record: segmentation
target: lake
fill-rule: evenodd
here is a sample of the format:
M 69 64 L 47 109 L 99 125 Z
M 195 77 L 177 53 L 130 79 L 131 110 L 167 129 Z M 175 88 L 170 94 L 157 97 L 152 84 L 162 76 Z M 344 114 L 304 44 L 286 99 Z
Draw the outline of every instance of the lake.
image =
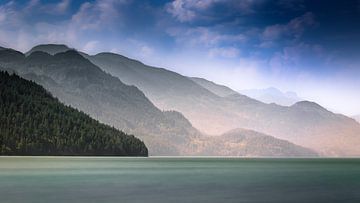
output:
M 145 202 L 149 203 L 162 202 L 214 202 L 218 203 L 231 202 L 360 202 L 360 159 L 282 159 L 260 158 L 187 158 L 161 157 L 138 158 L 97 157 L 0 157 L 0 202 L 37 202 Z

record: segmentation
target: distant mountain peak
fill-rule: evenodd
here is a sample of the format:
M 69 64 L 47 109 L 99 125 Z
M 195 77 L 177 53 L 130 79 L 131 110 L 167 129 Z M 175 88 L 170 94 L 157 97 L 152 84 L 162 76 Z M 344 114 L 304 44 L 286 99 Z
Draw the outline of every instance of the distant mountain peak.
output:
M 302 101 L 298 102 L 292 105 L 291 107 L 298 107 L 302 108 L 317 109 L 326 110 L 325 108 L 318 104 L 314 102 L 308 101 Z
M 15 60 L 20 60 L 24 58 L 24 54 L 18 51 L 11 49 L 2 49 L 4 50 L 0 50 L 0 60 L 6 62 L 7 62 Z
M 270 88 L 260 89 L 252 89 L 240 90 L 239 92 L 250 97 L 268 104 L 273 103 L 275 103 L 279 105 L 288 106 L 292 105 L 297 102 L 302 100 L 295 92 L 287 91 L 288 92 L 283 92 L 280 90 L 274 87 L 268 87 Z
M 207 89 L 213 93 L 221 97 L 225 97 L 238 94 L 238 93 L 230 88 L 223 85 L 216 84 L 215 82 L 207 80 L 203 78 L 195 77 L 189 77 L 189 79 L 190 79 L 199 85 Z
M 29 51 L 25 54 L 27 55 L 31 55 L 30 54 L 37 51 L 41 51 L 47 53 L 51 55 L 54 55 L 58 53 L 65 52 L 69 50 L 74 50 L 63 44 L 42 44 L 34 47 Z
M 47 53 L 42 51 L 34 51 L 36 52 L 32 52 L 31 54 L 26 57 L 29 58 L 38 58 L 43 60 L 45 58 L 43 57 L 47 58 L 53 56 Z
M 142 65 L 144 65 L 143 63 L 137 60 L 129 58 L 120 54 L 109 52 L 103 52 L 99 53 L 93 56 L 96 57 L 109 57 L 110 60 L 118 59 L 119 60 L 124 60 L 128 62 L 134 63 Z
M 80 53 L 75 50 L 69 50 L 67 51 L 58 53 L 53 56 L 60 58 L 75 59 L 79 59 L 84 60 L 82 59 L 88 60 L 84 58 Z

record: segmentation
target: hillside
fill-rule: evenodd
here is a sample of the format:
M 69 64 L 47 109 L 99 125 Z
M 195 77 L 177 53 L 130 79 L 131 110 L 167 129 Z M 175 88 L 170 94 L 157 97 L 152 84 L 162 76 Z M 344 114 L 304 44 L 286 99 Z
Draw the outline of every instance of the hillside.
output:
M 360 123 L 360 115 L 357 115 L 352 117 L 353 118 L 358 122 Z
M 236 94 L 238 94 L 239 93 L 235 91 L 226 86 L 217 84 L 213 82 L 202 78 L 194 77 L 190 77 L 190 79 L 198 84 L 203 87 L 215 94 L 221 97 L 224 97 Z
M 142 63 L 117 54 L 109 53 L 100 53 L 93 56 L 87 56 L 89 60 L 107 72 L 117 77 L 126 84 L 138 87 L 158 108 L 166 110 L 175 110 L 184 114 L 196 128 L 205 133 L 210 134 L 219 134 L 225 131 L 235 128 L 238 122 L 235 120 L 232 121 L 228 118 L 235 118 L 237 114 L 227 111 L 225 112 L 222 104 L 225 99 L 215 94 L 186 77 L 174 72 L 165 69 L 148 66 Z
M 109 126 L 102 124 L 83 113 L 70 107 L 64 105 L 54 98 L 42 87 L 32 82 L 23 79 L 16 75 L 10 75 L 5 72 L 0 72 L 0 155 L 100 155 L 123 156 L 148 156 L 148 151 L 143 142 L 131 135 L 128 135 Z
M 58 53 L 65 52 L 71 50 L 68 46 L 64 45 L 52 44 L 43 44 L 34 47 L 25 54 L 27 56 L 28 56 L 34 52 L 39 51 L 41 51 L 47 53 L 51 55 L 54 55 Z
M 199 150 L 212 151 L 208 154 L 219 154 L 216 148 L 208 149 L 196 144 L 200 141 L 207 146 L 211 146 L 212 139 L 203 135 L 197 130 L 193 126 L 181 113 L 172 110 L 162 111 L 155 107 L 140 90 L 133 86 L 126 85 L 118 79 L 106 73 L 86 59 L 82 56 L 90 57 L 88 55 L 71 50 L 53 55 L 38 51 L 33 52 L 28 56 L 13 50 L 0 51 L 0 67 L 7 70 L 11 70 L 20 74 L 26 78 L 33 80 L 40 84 L 66 104 L 73 106 L 83 111 L 96 119 L 129 133 L 134 134 L 142 139 L 148 147 L 150 155 L 194 155 L 198 154 Z M 175 86 L 173 92 L 177 92 L 184 76 L 164 70 L 168 73 L 163 75 L 163 79 Z M 203 95 L 211 95 L 217 99 L 222 99 L 188 79 L 185 80 L 191 82 L 186 88 L 182 88 L 182 92 L 190 95 L 189 99 L 194 100 L 187 88 L 193 87 L 193 91 L 199 88 Z M 153 82 L 150 77 L 146 78 L 144 74 L 144 81 L 160 85 L 163 81 L 157 81 Z M 180 84 L 171 83 L 172 76 L 178 77 Z M 229 155 L 238 155 L 237 148 L 233 148 Z M 267 156 L 273 156 L 270 150 Z M 168 96 L 174 93 L 167 91 Z M 169 87 L 163 87 L 163 91 Z M 163 68 L 160 72 L 164 72 Z
M 324 155 L 331 156 L 353 156 L 360 155 L 360 149 L 357 147 L 360 142 L 360 125 L 352 119 L 342 115 L 333 113 L 317 105 L 311 108 L 304 103 L 295 104 L 291 106 L 283 106 L 275 104 L 267 104 L 240 94 L 233 94 L 223 97 L 214 93 L 217 92 L 208 86 L 202 86 L 186 77 L 174 72 L 165 69 L 148 66 L 138 61 L 127 58 L 123 56 L 111 53 L 102 53 L 92 56 L 86 56 L 90 61 L 97 65 L 105 71 L 119 78 L 126 84 L 137 86 L 158 108 L 166 110 L 175 110 L 181 112 L 192 123 L 194 127 L 207 134 L 218 135 L 233 129 L 240 128 L 250 129 L 272 135 L 280 139 L 284 139 L 300 145 L 315 149 Z M 217 84 L 211 83 L 212 88 Z M 219 87 L 221 90 L 225 87 Z
M 211 155 L 216 156 L 237 156 L 260 157 L 312 157 L 317 156 L 317 153 L 310 149 L 305 148 L 294 144 L 284 140 L 278 139 L 274 137 L 260 133 L 255 131 L 242 129 L 235 129 L 218 136 L 214 136 L 209 139 L 199 139 L 195 142 L 194 142 L 197 147 L 198 151 L 198 155 L 203 155 L 207 156 Z
M 177 155 L 182 153 L 182 147 L 185 147 L 191 136 L 198 136 L 199 132 L 191 126 L 184 126 L 175 119 L 165 113 L 154 106 L 138 88 L 126 85 L 117 78 L 106 73 L 86 59 L 77 52 L 73 50 L 53 55 L 44 52 L 36 51 L 27 56 L 19 52 L 12 50 L 4 50 L 0 52 L 0 67 L 7 70 L 12 70 L 24 77 L 32 80 L 43 86 L 62 102 L 78 109 L 88 114 L 93 118 L 122 130 L 127 133 L 135 134 L 145 142 L 149 149 L 149 153 L 153 155 Z

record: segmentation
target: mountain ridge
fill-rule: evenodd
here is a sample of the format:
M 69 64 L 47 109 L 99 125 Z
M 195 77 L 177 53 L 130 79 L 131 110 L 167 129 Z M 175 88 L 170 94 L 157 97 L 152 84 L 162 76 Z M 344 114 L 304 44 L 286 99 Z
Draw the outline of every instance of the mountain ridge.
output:
M 220 151 L 220 156 L 225 156 L 230 154 L 240 156 L 262 157 L 266 157 L 268 154 L 272 154 L 272 157 L 315 157 L 319 155 L 312 150 L 307 148 L 302 147 L 289 142 L 285 140 L 278 139 L 272 136 L 261 133 L 252 130 L 239 128 L 228 131 L 219 136 L 212 137 L 214 143 L 210 143 L 212 147 L 225 149 L 227 150 L 213 150 L 216 151 Z M 236 151 L 234 152 L 234 148 Z
M 255 99 L 263 102 L 268 104 L 273 103 L 284 106 L 290 106 L 294 104 L 299 101 L 300 101 L 304 100 L 302 99 L 294 92 L 283 92 L 278 89 L 273 87 L 268 87 L 270 88 L 260 89 L 251 89 L 239 90 L 238 92 L 248 96 Z
M 209 90 L 215 94 L 221 97 L 224 97 L 232 95 L 239 94 L 239 93 L 235 91 L 230 88 L 226 87 L 227 86 L 217 84 L 211 81 L 207 80 L 203 78 L 195 77 L 188 77 L 192 80 L 198 84 Z
M 351 118 L 353 118 L 358 122 L 360 123 L 360 115 L 356 115 Z
M 156 106 L 160 109 L 167 110 L 175 110 L 180 112 L 188 118 L 195 128 L 208 134 L 219 134 L 235 128 L 245 128 L 254 130 L 275 136 L 278 138 L 288 140 L 297 144 L 315 149 L 328 156 L 348 156 L 360 154 L 360 150 L 356 147 L 356 143 L 359 143 L 359 136 L 360 128 L 359 124 L 352 119 L 322 109 L 300 108 L 292 106 L 286 107 L 274 104 L 266 104 L 239 94 L 222 97 L 217 95 L 186 77 L 168 70 L 144 65 L 143 63 L 136 63 L 136 60 L 123 59 L 125 58 L 117 54 L 100 54 L 96 57 L 84 54 L 86 58 L 106 72 L 117 77 L 126 84 L 138 87 L 150 100 Z M 341 142 L 333 141 L 341 139 Z
M 235 94 L 224 97 L 219 96 L 210 91 L 203 91 L 203 87 L 198 84 L 192 88 L 184 88 L 185 84 L 189 84 L 187 77 L 169 71 L 161 72 L 162 69 L 154 69 L 140 63 L 135 67 L 125 61 L 121 61 L 122 57 L 112 53 L 110 60 L 100 59 L 95 57 L 89 56 L 89 60 L 113 75 L 118 77 L 126 83 L 139 87 L 152 102 L 158 107 L 165 110 L 170 109 L 182 112 L 191 122 L 193 125 L 201 131 L 208 134 L 219 134 L 235 128 L 244 128 L 251 129 L 268 134 L 276 136 L 277 138 L 284 139 L 303 146 L 316 149 L 321 152 L 330 156 L 360 154 L 360 150 L 357 149 L 354 144 L 360 142 L 359 134 L 360 130 L 360 126 L 347 117 L 330 112 L 321 107 L 313 105 L 309 109 L 299 103 L 293 106 L 282 106 L 274 104 L 266 104 L 240 94 Z M 145 82 L 137 77 L 137 72 L 133 74 L 134 70 L 146 72 L 150 79 L 158 83 L 162 83 L 161 88 L 157 89 L 159 85 L 154 85 L 150 82 Z M 343 141 L 338 143 L 329 141 L 327 137 L 331 137 L 332 141 L 338 139 L 343 135 L 347 136 Z
M 134 86 L 129 86 L 114 80 L 119 80 L 101 70 L 89 61 L 84 59 L 85 53 L 80 53 L 70 49 L 69 51 L 52 55 L 36 51 L 27 56 L 20 55 L 22 60 L 11 63 L 2 63 L 9 69 L 11 66 L 16 71 L 21 72 L 23 76 L 38 82 L 46 86 L 48 90 L 52 92 L 68 104 L 89 113 L 93 118 L 121 129 L 128 127 L 130 132 L 143 139 L 146 144 L 149 148 L 150 154 L 157 155 L 196 155 L 200 146 L 196 145 L 198 140 L 207 145 L 212 142 L 191 126 L 193 125 L 180 113 L 175 111 L 160 111 L 154 107 L 150 107 L 158 113 L 148 115 L 144 112 L 134 115 L 133 119 L 125 120 L 130 118 L 125 116 L 122 121 L 120 115 L 129 115 L 125 112 L 138 112 L 144 107 L 144 103 L 134 109 L 130 107 L 136 100 L 130 99 L 128 105 L 126 102 L 128 96 L 122 97 L 109 100 L 103 99 L 114 94 L 106 90 L 109 89 L 123 87 L 129 90 L 135 88 L 130 93 L 138 92 L 140 96 L 137 98 L 145 98 L 147 97 Z M 119 106 L 112 108 L 108 101 L 122 101 L 123 108 L 118 111 Z M 6 58 L 6 54 L 0 52 L 0 60 Z M 231 154 L 235 155 L 239 149 L 233 148 Z M 200 89 L 206 94 L 213 94 L 205 89 Z M 157 123 L 161 125 L 156 128 L 151 127 Z M 147 122 L 139 120 L 142 116 Z M 149 121 L 151 125 L 142 125 Z M 107 103 L 102 105 L 98 100 Z M 222 154 L 219 152 L 211 152 L 214 154 Z M 183 76 L 176 74 L 177 78 Z M 139 125 L 143 127 L 139 131 Z M 270 150 L 268 156 L 272 156 Z M 166 69 L 155 69 L 162 71 Z M 123 126 L 118 126 L 120 122 Z M 146 132 L 141 130 L 145 128 Z
M 39 51 L 45 52 L 51 55 L 54 55 L 59 53 L 64 52 L 71 50 L 75 50 L 68 47 L 67 45 L 63 44 L 42 44 L 35 46 L 32 48 L 27 52 L 24 54 L 27 56 L 34 52 Z
M 13 57 L 7 58 L 6 56 L 13 56 L 12 52 L 8 53 L 0 52 L 0 59 L 3 63 L 2 66 L 12 69 L 24 76 L 31 76 L 34 80 L 43 85 L 51 92 L 63 102 L 76 108 L 88 113 L 94 118 L 103 122 L 124 130 L 126 132 L 139 135 L 146 141 L 149 137 L 153 136 L 150 146 L 150 153 L 157 154 L 161 153 L 170 154 L 174 154 L 179 153 L 177 148 L 173 145 L 172 153 L 153 151 L 159 148 L 155 146 L 158 142 L 169 142 L 168 146 L 172 146 L 170 136 L 175 131 L 170 131 L 164 135 L 159 135 L 163 140 L 159 140 L 158 134 L 172 128 L 168 125 L 176 126 L 176 122 L 155 107 L 137 87 L 125 85 L 117 78 L 105 73 L 99 68 L 75 51 L 71 50 L 66 52 L 49 55 L 36 51 L 27 56 L 19 54 L 21 53 L 16 51 L 16 61 Z M 185 134 L 197 134 L 196 130 L 191 128 L 189 133 Z M 181 132 L 188 131 L 180 126 L 179 131 Z M 47 60 L 41 60 L 40 56 L 46 56 Z M 184 136 L 185 141 L 188 135 Z M 138 117 L 136 114 L 143 115 Z M 182 136 L 178 132 L 178 136 Z M 148 130 L 151 129 L 151 134 Z
M 10 75 L 6 72 L 0 71 L 0 124 L 0 155 L 96 155 L 119 156 L 148 156 L 148 151 L 143 142 L 131 135 L 131 136 L 96 121 L 84 113 L 62 104 L 42 87 L 34 82 L 28 81 L 14 74 Z

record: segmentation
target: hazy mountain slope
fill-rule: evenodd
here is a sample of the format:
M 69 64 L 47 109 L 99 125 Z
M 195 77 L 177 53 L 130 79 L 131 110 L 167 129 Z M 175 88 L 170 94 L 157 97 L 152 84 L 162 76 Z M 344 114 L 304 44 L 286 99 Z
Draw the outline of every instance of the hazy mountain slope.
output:
M 197 136 L 199 133 L 191 126 L 184 126 L 170 116 L 156 108 L 136 87 L 123 84 L 119 79 L 107 74 L 76 52 L 72 51 L 57 54 L 53 56 L 43 52 L 34 52 L 26 58 L 22 53 L 10 50 L 0 51 L 0 64 L 3 68 L 13 70 L 25 77 L 33 80 L 42 85 L 63 102 L 87 113 L 94 118 L 123 130 L 126 132 L 135 134 L 144 140 L 148 147 L 151 154 L 164 154 L 169 155 L 181 154 L 182 148 L 189 140 L 191 136 Z
M 215 136 L 208 139 L 199 139 L 195 142 L 194 142 L 197 147 L 199 155 L 231 156 L 244 156 L 261 157 L 265 156 L 278 157 L 294 157 L 301 156 L 306 157 L 317 156 L 317 153 L 312 150 L 299 146 L 293 144 L 287 141 L 278 139 L 274 137 L 250 130 L 240 129 L 236 129 L 228 132 L 220 136 Z
M 43 45 L 38 45 L 34 47 L 25 54 L 27 56 L 34 52 L 39 51 L 41 51 L 47 53 L 51 55 L 54 55 L 58 53 L 65 52 L 71 50 L 68 46 L 60 44 L 41 44 Z
M 272 88 L 262 89 L 256 89 L 240 90 L 239 92 L 250 97 L 263 102 L 266 103 L 274 103 L 285 106 L 289 106 L 294 104 L 297 102 L 302 100 L 302 99 L 298 97 L 296 93 L 292 92 L 282 92 L 279 90 L 275 88 L 271 87 Z
M 102 53 L 92 56 L 88 56 L 89 60 L 100 67 L 107 72 L 117 77 L 126 84 L 134 85 L 141 89 L 145 94 L 158 108 L 166 110 L 175 110 L 184 114 L 195 127 L 208 134 L 219 134 L 230 129 L 238 127 L 238 122 L 236 119 L 236 113 L 228 109 L 224 109 L 224 105 L 225 99 L 215 94 L 186 77 L 174 72 L 164 69 L 147 66 L 140 62 L 116 54 L 108 53 Z M 258 103 L 256 101 L 244 96 L 243 98 L 244 102 Z
M 105 155 L 128 156 L 147 156 L 148 151 L 143 142 L 133 136 L 128 135 L 115 129 L 100 123 L 87 115 L 72 108 L 64 105 L 54 98 L 42 87 L 32 82 L 23 79 L 16 75 L 10 75 L 5 72 L 0 72 L 0 155 Z
M 4 52 L 0 52 L 0 64 L 8 69 L 12 69 L 21 73 L 25 77 L 33 80 L 39 82 L 65 102 L 86 112 L 96 119 L 132 133 L 144 140 L 153 155 L 196 155 L 199 147 L 196 143 L 200 140 L 203 142 L 212 142 L 212 139 L 205 138 L 193 127 L 189 121 L 178 112 L 172 111 L 168 111 L 162 112 L 154 107 L 137 88 L 125 85 L 115 78 L 106 74 L 93 64 L 86 60 L 74 51 L 70 51 L 52 56 L 43 52 L 34 52 L 26 58 L 22 53 L 10 50 Z M 222 98 L 217 96 L 194 83 L 190 83 L 195 89 L 199 87 L 200 91 L 205 95 L 210 95 L 217 100 Z M 228 155 L 237 155 L 241 154 L 235 147 Z M 220 153 L 208 148 L 206 151 L 212 151 L 212 155 Z M 272 156 L 273 151 L 269 151 L 268 156 Z M 181 80 L 183 76 L 175 74 Z M 183 89 L 185 93 L 190 94 L 190 92 Z M 201 150 L 206 150 L 203 146 Z M 244 97 L 245 101 L 249 98 Z
M 301 102 L 289 107 L 281 106 L 274 104 L 266 104 L 240 94 L 235 94 L 223 97 L 217 95 L 196 83 L 188 78 L 173 72 L 164 69 L 151 67 L 145 65 L 140 62 L 115 54 L 107 53 L 101 53 L 94 56 L 88 56 L 91 61 L 106 71 L 119 78 L 126 83 L 139 87 L 153 103 L 161 109 L 171 109 L 182 112 L 197 129 L 209 134 L 220 134 L 232 129 L 239 128 L 251 129 L 269 134 L 281 139 L 285 139 L 297 144 L 315 149 L 326 155 L 336 156 L 339 155 L 360 155 L 360 148 L 357 147 L 360 142 L 360 125 L 350 118 L 330 112 L 318 105 L 308 102 Z
M 208 90 L 219 96 L 224 97 L 229 96 L 234 94 L 238 94 L 239 93 L 235 91 L 226 86 L 217 84 L 213 82 L 202 78 L 194 77 L 189 77 L 190 79 Z
M 353 118 L 360 123 L 360 115 L 356 115 L 356 116 L 351 117 Z

